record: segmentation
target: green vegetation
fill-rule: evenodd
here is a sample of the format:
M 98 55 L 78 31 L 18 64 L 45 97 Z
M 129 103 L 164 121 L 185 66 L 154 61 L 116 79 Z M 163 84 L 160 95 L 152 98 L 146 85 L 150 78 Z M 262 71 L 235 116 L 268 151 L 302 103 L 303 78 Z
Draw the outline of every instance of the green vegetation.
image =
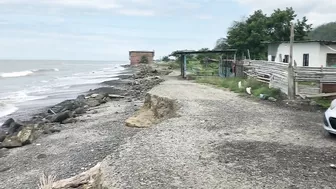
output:
M 229 78 L 211 77 L 202 77 L 196 79 L 196 82 L 201 83 L 205 83 L 213 85 L 220 87 L 227 88 L 234 92 L 239 93 L 246 93 L 245 89 L 248 87 L 251 87 L 253 96 L 258 97 L 262 94 L 269 97 L 273 97 L 277 99 L 281 97 L 281 91 L 278 89 L 270 88 L 265 84 L 254 79 L 233 78 Z M 243 87 L 239 88 L 238 83 L 241 82 L 242 86 Z
M 170 60 L 168 56 L 164 56 L 162 59 L 163 62 L 169 62 Z
M 265 59 L 267 51 L 267 45 L 262 43 L 264 41 L 290 41 L 290 32 L 291 22 L 295 20 L 297 16 L 292 8 L 287 8 L 284 10 L 277 9 L 270 15 L 266 15 L 260 10 L 255 11 L 252 15 L 241 21 L 235 21 L 232 27 L 228 29 L 228 34 L 226 42 L 230 48 L 238 49 L 238 53 L 240 54 L 244 53 L 246 55 L 247 48 L 248 50 L 249 48 L 252 59 Z M 295 24 L 295 40 L 298 41 L 307 39 L 309 33 L 312 29 L 312 25 L 307 23 L 308 21 L 306 17 L 304 17 L 300 20 L 298 19 Z
M 327 40 L 336 41 L 336 22 L 332 22 L 320 26 L 314 29 L 309 35 L 311 39 L 316 40 Z
M 332 100 L 331 100 L 327 98 L 314 98 L 313 100 L 320 106 L 326 109 L 328 109 L 330 107 Z
M 140 60 L 140 63 L 147 64 L 149 63 L 149 61 L 147 57 L 146 56 L 142 56 Z

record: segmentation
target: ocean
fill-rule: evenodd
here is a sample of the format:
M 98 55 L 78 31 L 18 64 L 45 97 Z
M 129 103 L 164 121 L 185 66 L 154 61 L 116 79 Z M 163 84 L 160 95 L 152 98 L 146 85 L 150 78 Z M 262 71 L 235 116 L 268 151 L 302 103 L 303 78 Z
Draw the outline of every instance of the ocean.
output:
M 124 69 L 121 65 L 127 64 L 127 62 L 105 61 L 63 61 L 41 60 L 0 60 L 0 124 L 11 116 L 14 118 L 24 119 L 28 115 L 35 113 L 42 108 L 53 105 L 67 99 L 76 98 L 78 95 L 91 89 L 97 88 L 102 82 L 115 79 Z

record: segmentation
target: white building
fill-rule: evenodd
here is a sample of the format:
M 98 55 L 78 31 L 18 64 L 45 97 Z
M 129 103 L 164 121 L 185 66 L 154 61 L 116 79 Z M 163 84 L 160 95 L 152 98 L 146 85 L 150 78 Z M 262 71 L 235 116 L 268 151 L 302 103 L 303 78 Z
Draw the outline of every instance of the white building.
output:
M 297 66 L 324 67 L 336 67 L 336 41 L 299 41 L 294 43 L 293 48 L 293 59 L 297 62 Z M 268 61 L 285 62 L 289 63 L 289 58 L 290 46 L 289 42 L 278 42 L 276 43 L 269 43 L 268 48 Z

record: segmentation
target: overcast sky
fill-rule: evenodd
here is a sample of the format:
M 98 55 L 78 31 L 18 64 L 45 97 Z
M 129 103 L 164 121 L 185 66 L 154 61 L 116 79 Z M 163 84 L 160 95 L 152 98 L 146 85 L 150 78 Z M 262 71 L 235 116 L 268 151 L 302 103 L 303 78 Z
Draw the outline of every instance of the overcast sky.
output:
M 128 50 L 155 50 L 158 58 L 178 49 L 199 49 L 203 47 L 213 48 L 216 39 L 226 36 L 227 29 L 234 20 L 239 20 L 243 17 L 247 16 L 257 9 L 261 9 L 267 13 L 272 12 L 273 9 L 292 6 L 300 16 L 306 15 L 314 26 L 331 21 L 336 21 L 336 0 L 283 0 L 279 1 L 263 0 L 0 0 L 0 59 L 61 59 L 90 60 L 128 60 Z

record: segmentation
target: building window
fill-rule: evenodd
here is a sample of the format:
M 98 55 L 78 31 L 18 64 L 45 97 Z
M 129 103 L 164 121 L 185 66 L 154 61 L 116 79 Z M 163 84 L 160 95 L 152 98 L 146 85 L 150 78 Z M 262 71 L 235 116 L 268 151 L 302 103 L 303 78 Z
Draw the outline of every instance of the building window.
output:
M 303 54 L 303 66 L 309 66 L 309 54 Z
M 272 56 L 271 59 L 271 61 L 275 61 L 276 57 L 277 56 Z
M 327 67 L 336 67 L 336 54 L 334 54 L 328 53 L 327 56 Z
M 285 55 L 285 57 L 283 61 L 285 63 L 289 63 L 289 55 Z

